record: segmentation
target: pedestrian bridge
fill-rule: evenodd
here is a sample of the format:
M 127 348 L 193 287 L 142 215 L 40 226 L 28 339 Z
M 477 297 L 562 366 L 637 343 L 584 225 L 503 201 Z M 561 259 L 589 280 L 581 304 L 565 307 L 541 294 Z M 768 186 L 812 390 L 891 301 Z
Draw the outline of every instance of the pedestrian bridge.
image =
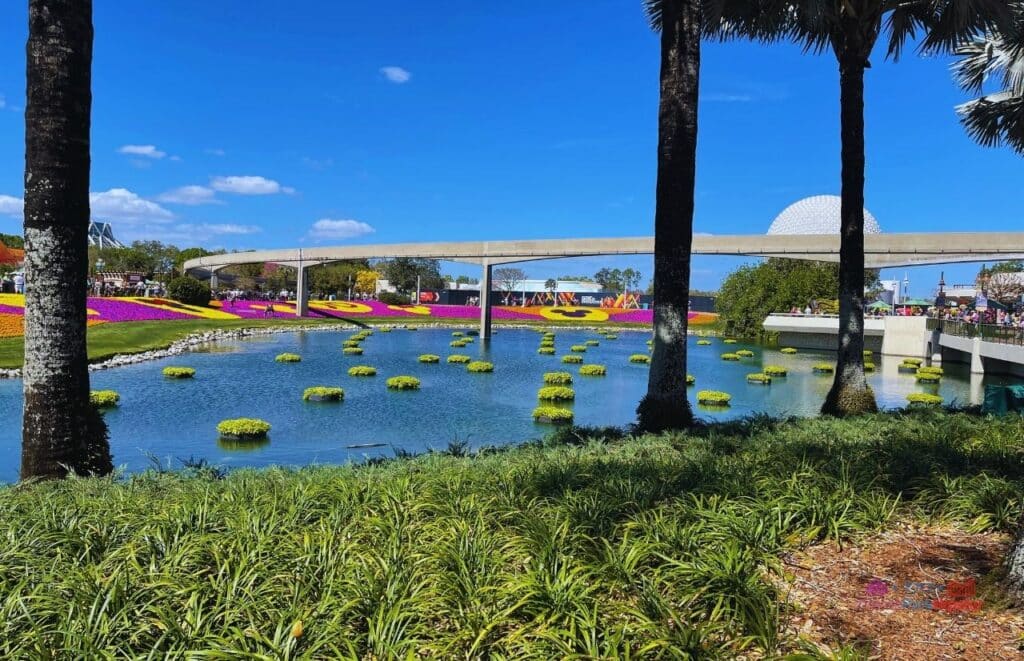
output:
M 620 238 L 556 239 L 378 244 L 262 250 L 207 256 L 186 261 L 183 269 L 207 275 L 215 285 L 217 271 L 232 265 L 268 262 L 295 267 L 297 271 L 297 315 L 304 316 L 308 313 L 307 270 L 310 266 L 354 259 L 413 257 L 481 264 L 481 337 L 490 337 L 490 296 L 492 267 L 499 264 L 588 256 L 653 254 L 655 237 L 625 237 Z M 865 235 L 865 268 L 879 268 L 948 263 L 1024 259 L 1024 232 L 990 232 L 986 233 L 890 233 Z M 834 234 L 778 234 L 728 235 L 694 234 L 692 254 L 705 255 L 771 257 L 819 261 L 838 261 L 840 237 Z

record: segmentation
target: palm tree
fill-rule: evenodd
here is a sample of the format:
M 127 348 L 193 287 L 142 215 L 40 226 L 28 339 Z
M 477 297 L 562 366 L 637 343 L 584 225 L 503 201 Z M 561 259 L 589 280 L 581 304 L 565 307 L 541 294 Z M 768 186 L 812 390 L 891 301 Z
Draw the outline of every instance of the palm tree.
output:
M 556 292 L 558 283 L 556 279 L 549 278 L 545 282 L 545 288 L 548 292 L 552 294 L 553 300 L 552 305 L 557 307 L 558 303 Z
M 840 76 L 841 133 L 841 220 L 838 357 L 834 381 L 821 412 L 842 417 L 877 410 L 875 396 L 866 381 L 863 362 L 864 270 L 864 191 L 865 169 L 864 78 L 877 42 L 886 39 L 886 57 L 898 60 L 908 39 L 924 34 L 920 46 L 924 52 L 949 52 L 972 35 L 1006 23 L 1010 17 L 1005 0 L 712 0 L 704 0 L 707 31 L 721 38 L 747 37 L 767 42 L 787 38 L 814 52 L 831 51 L 837 59 Z
M 106 427 L 97 410 L 90 404 L 86 346 L 87 230 L 90 217 L 89 197 L 90 163 L 91 77 L 93 31 L 91 0 L 29 0 L 29 32 L 27 55 L 26 156 L 24 221 L 26 290 L 24 367 L 23 372 L 24 407 L 21 479 L 62 477 L 69 473 L 109 473 L 112 469 Z
M 687 397 L 687 343 L 689 292 L 694 200 L 702 14 L 699 0 L 645 0 L 645 7 L 653 28 L 660 32 L 661 48 L 659 122 L 655 220 L 654 273 L 653 279 L 654 329 L 653 348 L 647 392 L 637 408 L 639 429 L 647 431 L 686 428 L 692 424 L 693 416 Z
M 1024 156 L 1024 2 L 1014 5 L 1015 23 L 1012 33 L 989 32 L 974 39 L 956 50 L 960 58 L 954 68 L 957 81 L 966 91 L 983 95 L 985 82 L 996 75 L 1004 88 L 994 94 L 984 95 L 956 108 L 962 123 L 973 139 L 985 146 L 997 146 L 1005 144 Z

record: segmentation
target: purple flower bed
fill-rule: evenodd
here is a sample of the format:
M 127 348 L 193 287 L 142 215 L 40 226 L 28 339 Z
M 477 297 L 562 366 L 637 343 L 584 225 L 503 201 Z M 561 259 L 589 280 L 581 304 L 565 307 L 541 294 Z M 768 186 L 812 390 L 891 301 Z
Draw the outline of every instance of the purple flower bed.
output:
M 0 314 L 11 314 L 22 315 L 24 312 L 23 308 L 4 304 L 0 304 Z
M 178 312 L 160 309 L 114 298 L 89 297 L 87 301 L 87 307 L 98 312 L 99 316 L 90 316 L 89 319 L 99 319 L 110 322 L 193 319 L 197 316 Z

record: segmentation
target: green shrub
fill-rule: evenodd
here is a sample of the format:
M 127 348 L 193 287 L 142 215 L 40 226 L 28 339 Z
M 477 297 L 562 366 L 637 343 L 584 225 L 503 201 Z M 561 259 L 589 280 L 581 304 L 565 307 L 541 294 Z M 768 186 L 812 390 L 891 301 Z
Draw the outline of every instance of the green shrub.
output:
M 536 421 L 556 424 L 565 423 L 571 423 L 574 417 L 573 412 L 569 409 L 552 406 L 540 406 L 534 409 L 532 416 Z
M 729 406 L 732 396 L 725 392 L 709 390 L 702 390 L 697 393 L 697 402 L 706 406 Z
M 454 354 L 447 357 L 447 362 L 453 364 L 463 364 L 468 363 L 472 360 L 470 356 L 457 354 Z
M 343 350 L 343 354 L 348 355 L 362 355 L 364 351 L 361 347 L 344 347 Z
M 920 383 L 938 383 L 941 381 L 942 375 L 930 372 L 923 372 L 919 369 L 916 374 L 916 380 Z
M 386 305 L 411 305 L 411 298 L 407 295 L 400 294 L 396 292 L 381 292 L 377 295 L 377 299 L 382 303 Z
M 95 406 L 99 408 L 109 408 L 119 406 L 120 394 L 113 390 L 97 390 L 95 391 L 90 391 L 90 402 Z
M 347 373 L 351 376 L 375 376 L 377 372 L 376 368 L 369 366 L 353 366 L 348 369 Z
M 871 358 L 873 355 L 873 351 L 871 350 L 863 350 L 863 357 L 866 358 Z
M 937 395 L 925 393 L 911 393 L 906 396 L 907 401 L 912 405 L 931 406 L 940 406 L 943 402 L 943 398 Z
M 454 337 L 463 337 L 464 335 L 465 334 L 461 331 L 454 331 L 450 334 Z
M 756 354 L 751 350 L 746 349 L 742 349 L 735 352 L 736 355 L 742 357 L 752 357 Z
M 721 359 L 727 361 L 740 361 L 740 356 L 735 353 L 721 353 Z
M 614 334 L 610 333 L 606 333 L 604 336 L 606 340 L 616 340 L 618 336 Z
M 399 390 L 410 390 L 419 389 L 421 384 L 420 379 L 410 376 L 396 376 L 387 379 L 386 386 L 388 389 Z
M 585 345 L 590 346 L 599 346 L 599 341 L 594 339 L 590 339 L 585 341 Z
M 301 356 L 297 354 L 291 353 L 283 353 L 276 356 L 275 361 L 283 363 L 296 363 L 301 361 Z M 344 350 L 348 353 L 348 348 Z
M 725 344 L 736 344 L 738 340 L 730 338 L 728 338 L 723 340 L 724 345 Z
M 164 368 L 162 371 L 163 376 L 170 378 L 182 379 L 185 378 L 193 378 L 196 372 L 195 368 L 185 367 L 176 367 L 170 366 Z
M 770 385 L 772 381 L 771 377 L 764 373 L 754 373 L 746 375 L 747 382 L 765 385 Z
M 343 388 L 337 387 L 315 386 L 315 387 L 306 388 L 303 393 L 303 401 L 341 401 L 344 396 Z
M 468 372 L 479 373 L 489 373 L 494 371 L 494 366 L 491 362 L 483 361 L 473 361 L 467 364 L 466 368 Z
M 565 386 L 544 386 L 537 391 L 538 399 L 548 401 L 570 401 L 575 399 L 575 393 L 572 388 Z
M 583 357 L 575 354 L 569 354 L 571 355 L 566 355 L 561 358 L 561 362 L 568 364 L 579 364 L 583 362 Z
M 904 358 L 902 361 L 903 364 L 912 365 L 919 367 L 924 363 L 923 359 L 917 358 Z
M 629 363 L 644 364 L 650 364 L 650 357 L 645 354 L 632 354 L 628 359 Z
M 694 375 L 687 374 L 686 379 L 687 386 L 691 386 L 695 385 L 696 379 Z
M 342 343 L 344 348 L 356 347 L 360 347 L 361 340 L 350 339 L 352 340 L 347 340 Z
M 864 364 L 864 368 L 865 372 L 874 372 L 876 369 L 876 365 L 872 362 L 865 362 Z
M 202 306 L 208 306 L 211 299 L 211 291 L 207 284 L 189 276 L 181 276 L 172 279 L 168 284 L 166 289 L 168 297 L 174 300 L 187 305 Z
M 599 364 L 585 364 L 580 366 L 579 370 L 579 374 L 585 376 L 606 376 L 606 366 Z
M 711 340 L 701 339 L 695 343 L 699 346 L 707 346 L 712 344 Z
M 920 366 L 917 364 L 904 361 L 900 363 L 898 367 L 898 371 L 902 373 L 910 373 L 915 374 Z
M 764 366 L 763 371 L 766 375 L 773 377 L 786 377 L 788 374 L 788 370 L 784 367 L 773 365 Z
M 834 373 L 835 369 L 835 365 L 828 363 L 817 363 L 812 366 L 812 370 L 817 373 L 828 374 Z
M 461 348 L 467 346 L 468 342 L 464 339 L 454 340 L 450 342 L 449 346 L 455 348 Z
M 554 347 L 549 347 L 543 346 L 538 349 L 537 353 L 541 355 L 554 355 L 555 351 Z
M 576 353 L 581 353 L 586 352 L 587 348 L 585 345 L 573 345 L 570 347 L 570 351 Z
M 567 372 L 548 372 L 543 375 L 543 382 L 548 385 L 569 385 L 573 383 L 573 378 L 571 373 Z
M 229 419 L 221 421 L 217 426 L 217 432 L 224 437 L 244 440 L 253 439 L 257 439 L 265 437 L 271 428 L 270 424 L 262 420 L 251 418 L 240 418 L 236 419 Z
M 785 347 L 781 349 L 780 348 L 780 352 L 784 354 L 789 354 L 789 355 L 798 353 L 796 348 L 789 347 Z
M 922 366 L 918 369 L 918 373 L 934 374 L 941 376 L 944 374 L 943 368 L 935 366 Z
M 423 354 L 418 357 L 418 361 L 422 363 L 438 363 L 440 360 L 440 356 L 433 354 Z

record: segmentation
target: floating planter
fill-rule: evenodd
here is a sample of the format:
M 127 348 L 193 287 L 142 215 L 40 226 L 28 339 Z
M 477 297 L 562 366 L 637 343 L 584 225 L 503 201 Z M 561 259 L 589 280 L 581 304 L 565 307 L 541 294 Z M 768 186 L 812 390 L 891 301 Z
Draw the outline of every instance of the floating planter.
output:
M 721 355 L 721 359 L 727 361 L 740 361 L 740 356 L 736 353 L 725 353 Z
M 561 362 L 569 364 L 578 364 L 583 362 L 583 357 L 578 355 L 570 354 L 571 355 L 566 355 L 561 358 Z
M 348 355 L 362 355 L 364 350 L 360 347 L 345 347 L 343 350 L 343 354 Z
M 590 346 L 599 346 L 599 341 L 594 339 L 590 339 L 585 341 L 585 345 Z
M 194 377 L 196 371 L 194 368 L 186 367 L 165 367 L 162 371 L 163 376 L 170 378 L 181 379 Z
M 751 350 L 746 349 L 742 349 L 735 352 L 737 356 L 744 357 L 753 357 L 755 353 Z
M 466 355 L 454 354 L 447 357 L 447 362 L 453 364 L 463 364 L 471 362 L 471 357 Z
M 585 345 L 573 345 L 569 348 L 571 352 L 582 353 L 586 352 L 587 348 Z
M 874 372 L 876 369 L 876 365 L 872 362 L 867 362 L 867 360 L 864 364 L 865 373 L 866 372 Z
M 387 379 L 386 383 L 387 389 L 400 390 L 412 390 L 419 389 L 421 384 L 420 380 L 411 376 L 396 376 Z
M 304 389 L 302 400 L 316 402 L 338 402 L 342 400 L 344 396 L 344 392 L 342 388 L 336 387 L 317 386 Z
M 551 347 L 555 346 L 555 343 L 553 339 L 545 339 L 547 338 L 541 340 L 540 346 L 544 347 L 547 346 L 551 346 Z
M 731 395 L 725 392 L 708 390 L 698 391 L 697 398 L 698 403 L 707 406 L 715 406 L 726 407 L 730 405 Z
M 350 340 L 343 341 L 343 347 L 359 347 L 362 340 Z
M 695 343 L 699 346 L 707 346 L 712 344 L 711 340 L 701 339 Z
M 585 364 L 580 366 L 579 370 L 579 374 L 583 376 L 606 376 L 606 368 L 604 365 L 596 364 Z
M 945 374 L 943 368 L 935 366 L 922 366 L 918 369 L 918 373 L 935 374 L 941 376 Z
M 485 361 L 473 361 L 467 364 L 466 368 L 468 372 L 479 373 L 489 373 L 494 371 L 494 366 L 492 363 Z
M 271 428 L 270 424 L 262 420 L 251 418 L 240 418 L 236 419 L 229 419 L 221 421 L 217 426 L 217 431 L 221 438 L 240 441 L 252 441 L 262 439 L 266 437 Z
M 906 396 L 907 401 L 913 406 L 918 406 L 927 407 L 938 406 L 943 403 L 943 398 L 937 395 L 925 393 L 911 393 Z
M 919 364 L 912 363 L 904 361 L 898 367 L 898 371 L 904 373 L 909 373 L 916 374 L 919 367 Z
M 301 362 L 301 356 L 297 354 L 291 353 L 284 353 L 277 355 L 274 361 L 284 363 L 294 363 Z M 347 353 L 350 350 L 347 348 L 343 350 Z M 357 350 L 361 353 L 362 351 L 361 349 Z
M 747 375 L 746 378 L 747 382 L 756 384 L 765 385 L 770 385 L 772 381 L 771 377 L 764 373 L 753 373 Z
M 440 359 L 439 355 L 431 354 L 423 354 L 418 357 L 418 361 L 422 363 L 438 363 Z
M 863 357 L 866 358 L 871 358 L 873 355 L 873 351 L 871 350 L 863 350 Z
M 377 372 L 376 368 L 369 366 L 353 366 L 348 369 L 348 374 L 351 376 L 375 376 Z
M 543 375 L 543 383 L 550 385 L 569 385 L 573 383 L 573 378 L 570 372 L 548 372 Z
M 120 394 L 113 390 L 99 390 L 97 391 L 90 391 L 90 403 L 99 408 L 109 408 L 119 406 Z
M 460 331 L 453 331 L 451 335 L 454 337 L 463 337 L 464 333 Z
M 916 367 L 920 367 L 923 363 L 923 359 L 917 358 L 905 358 L 902 360 L 902 364 L 913 365 Z
M 617 335 L 608 333 L 607 333 L 603 336 L 608 340 L 615 340 L 617 339 Z
M 565 386 L 544 386 L 537 391 L 538 399 L 546 401 L 570 401 L 575 399 L 575 393 L 572 388 Z
M 461 348 L 466 346 L 469 344 L 464 340 L 466 339 L 457 340 L 451 341 L 449 346 L 455 348 Z
M 768 365 L 763 368 L 763 373 L 769 376 L 774 377 L 786 377 L 788 374 L 788 370 L 784 367 L 772 365 Z
M 723 340 L 724 345 L 725 344 L 736 344 L 738 340 L 730 338 L 728 338 Z
M 796 348 L 789 347 L 785 347 L 781 349 L 780 348 L 780 352 L 784 354 L 790 355 L 798 353 Z
M 817 373 L 828 374 L 832 374 L 835 370 L 835 365 L 828 363 L 818 363 L 812 366 L 812 370 Z
M 629 363 L 644 364 L 650 364 L 650 357 L 645 354 L 632 354 L 628 359 Z
M 532 415 L 535 421 L 542 423 L 557 424 L 571 423 L 573 420 L 573 412 L 569 409 L 552 406 L 542 406 L 535 408 Z
M 392 331 L 392 327 L 384 326 L 386 327 L 381 327 L 377 330 L 384 333 L 388 333 Z
M 920 383 L 938 383 L 941 381 L 942 375 L 929 372 L 923 372 L 919 369 L 916 374 L 916 380 Z
M 543 346 L 538 349 L 537 353 L 541 355 L 555 355 L 555 348 L 548 346 Z
M 686 378 L 686 382 L 687 386 L 691 386 L 695 385 L 696 379 L 694 375 L 687 374 Z

